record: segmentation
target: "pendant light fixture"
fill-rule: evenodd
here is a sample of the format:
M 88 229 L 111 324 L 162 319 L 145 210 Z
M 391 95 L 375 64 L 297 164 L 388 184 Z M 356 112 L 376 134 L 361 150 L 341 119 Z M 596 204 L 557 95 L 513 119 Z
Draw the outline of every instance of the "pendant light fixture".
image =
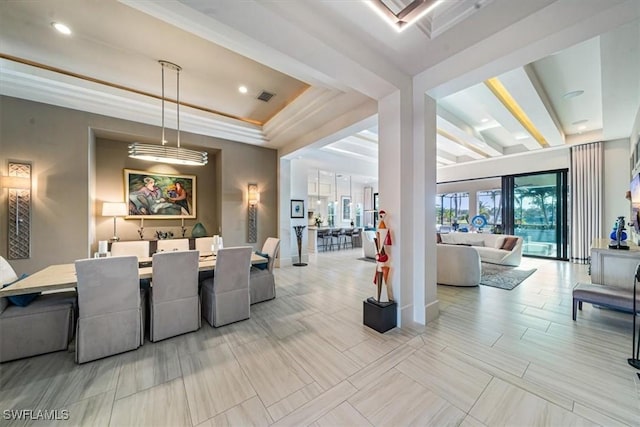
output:
M 317 199 L 316 203 L 319 205 L 321 204 L 320 195 L 320 171 L 318 168 L 317 173 L 317 183 L 316 187 L 317 191 Z
M 163 60 L 159 60 L 162 70 L 162 127 L 161 144 L 144 144 L 136 142 L 129 144 L 129 157 L 137 159 L 165 163 L 196 166 L 206 165 L 208 161 L 208 153 L 203 151 L 197 151 L 181 147 L 180 138 L 180 116 L 179 111 L 180 107 L 179 88 L 180 72 L 182 69 L 179 65 Z M 176 72 L 176 80 L 177 84 L 176 91 L 177 138 L 177 147 L 168 146 L 165 136 L 165 89 L 164 78 L 165 68 Z

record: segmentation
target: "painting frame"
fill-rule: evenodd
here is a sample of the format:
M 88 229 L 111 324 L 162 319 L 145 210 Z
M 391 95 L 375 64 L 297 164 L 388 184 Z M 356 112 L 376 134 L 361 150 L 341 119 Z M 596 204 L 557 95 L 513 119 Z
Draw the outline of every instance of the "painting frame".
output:
M 125 200 L 128 206 L 128 213 L 124 219 L 193 219 L 197 217 L 197 189 L 196 185 L 197 177 L 193 175 L 174 174 L 130 169 L 124 169 Z M 182 191 L 185 197 L 181 199 Z
M 350 222 L 351 220 L 351 197 L 349 196 L 341 196 L 340 208 L 341 216 L 341 221 L 344 222 Z
M 291 208 L 290 217 L 293 218 L 304 218 L 304 200 L 296 199 L 292 199 L 291 202 Z

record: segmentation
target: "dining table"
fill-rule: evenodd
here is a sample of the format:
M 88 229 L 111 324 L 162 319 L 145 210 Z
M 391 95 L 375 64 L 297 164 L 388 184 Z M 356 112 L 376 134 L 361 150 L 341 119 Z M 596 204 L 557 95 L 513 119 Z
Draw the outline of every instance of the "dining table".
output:
M 9 296 L 74 288 L 78 285 L 74 263 L 67 263 L 48 266 L 4 288 L 0 289 L 0 297 L 5 297 Z M 212 253 L 201 252 L 199 263 L 199 271 L 207 271 L 215 269 L 216 261 L 216 255 Z M 139 258 L 139 279 L 145 279 L 152 278 L 152 257 L 147 258 Z M 260 264 L 268 262 L 268 258 L 252 253 L 251 260 L 251 265 Z

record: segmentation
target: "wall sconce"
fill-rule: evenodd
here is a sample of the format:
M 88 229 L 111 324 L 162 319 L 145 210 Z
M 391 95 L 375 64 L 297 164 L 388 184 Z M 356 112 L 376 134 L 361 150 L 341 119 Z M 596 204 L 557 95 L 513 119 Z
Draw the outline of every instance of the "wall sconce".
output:
M 250 243 L 257 243 L 257 206 L 259 202 L 259 196 L 258 188 L 257 184 L 248 184 L 248 237 L 247 241 Z
M 7 255 L 9 259 L 25 259 L 30 258 L 30 234 L 31 212 L 31 169 L 32 165 L 30 163 L 8 162 L 8 176 L 2 176 L 1 187 L 9 189 L 8 208 L 8 216 L 9 220 L 8 229 L 8 253 Z
M 119 241 L 119 237 L 117 236 L 116 225 L 116 217 L 125 217 L 128 213 L 128 208 L 126 203 L 120 202 L 104 202 L 102 209 L 102 216 L 113 216 L 113 234 L 112 241 Z

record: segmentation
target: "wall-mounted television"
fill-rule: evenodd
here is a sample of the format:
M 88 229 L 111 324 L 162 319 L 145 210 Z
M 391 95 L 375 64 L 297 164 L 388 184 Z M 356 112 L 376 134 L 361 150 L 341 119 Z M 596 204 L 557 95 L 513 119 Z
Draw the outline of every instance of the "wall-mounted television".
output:
M 631 211 L 631 221 L 633 224 L 634 231 L 640 235 L 640 174 L 635 174 L 630 183 L 631 203 L 632 208 Z

